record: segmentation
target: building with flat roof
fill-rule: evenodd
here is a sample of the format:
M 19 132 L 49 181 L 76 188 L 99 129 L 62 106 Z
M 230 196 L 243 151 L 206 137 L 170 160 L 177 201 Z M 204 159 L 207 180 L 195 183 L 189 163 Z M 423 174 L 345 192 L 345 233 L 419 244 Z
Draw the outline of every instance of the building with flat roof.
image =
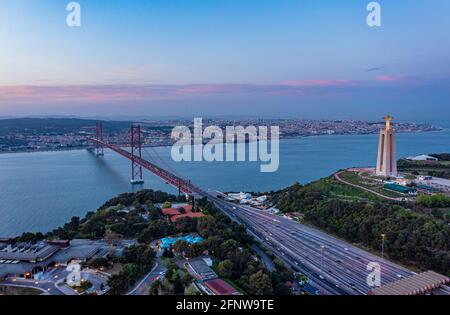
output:
M 87 261 L 101 254 L 104 256 L 110 252 L 110 247 L 107 242 L 102 241 L 84 240 L 73 240 L 69 242 L 65 241 L 40 242 L 35 244 L 25 243 L 14 243 L 0 246 L 0 279 L 10 276 L 21 277 L 30 277 L 39 272 L 47 270 L 50 267 L 57 265 L 65 265 L 72 261 Z
M 196 279 L 204 281 L 217 278 L 218 277 L 217 275 L 208 265 L 202 258 L 198 258 L 196 259 L 191 259 L 186 262 L 185 265 L 189 273 L 195 277 Z
M 421 295 L 426 294 L 433 291 L 450 282 L 450 278 L 432 271 L 429 271 L 418 274 L 411 277 L 389 283 L 389 284 L 374 289 L 368 294 L 373 295 Z

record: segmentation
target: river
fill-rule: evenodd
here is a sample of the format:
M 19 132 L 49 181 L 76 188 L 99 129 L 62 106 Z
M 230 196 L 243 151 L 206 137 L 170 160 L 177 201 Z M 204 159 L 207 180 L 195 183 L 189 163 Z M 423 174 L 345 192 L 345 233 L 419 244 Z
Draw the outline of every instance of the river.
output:
M 61 225 L 74 216 L 82 217 L 89 211 L 94 211 L 108 199 L 121 193 L 146 188 L 165 190 L 169 192 L 176 191 L 148 172 L 144 172 L 145 185 L 133 187 L 129 184 L 131 170 L 129 161 L 109 150 L 105 151 L 105 156 L 99 158 L 87 150 L 70 151 L 5 154 L 0 155 L 0 237 L 14 236 L 26 231 L 34 232 L 38 231 L 45 232 Z M 289 139 L 280 142 L 280 169 L 275 173 L 259 173 L 260 163 L 240 162 L 192 162 L 174 163 L 170 157 L 170 148 L 144 149 L 143 158 L 152 157 L 155 162 L 175 170 L 179 174 L 189 178 L 195 183 L 205 189 L 215 189 L 223 191 L 269 191 L 286 187 L 296 182 L 307 183 L 329 175 L 339 169 L 355 166 L 368 166 L 375 165 L 378 135 L 336 135 Z M 398 157 L 432 153 L 450 152 L 450 130 L 436 132 L 397 134 Z

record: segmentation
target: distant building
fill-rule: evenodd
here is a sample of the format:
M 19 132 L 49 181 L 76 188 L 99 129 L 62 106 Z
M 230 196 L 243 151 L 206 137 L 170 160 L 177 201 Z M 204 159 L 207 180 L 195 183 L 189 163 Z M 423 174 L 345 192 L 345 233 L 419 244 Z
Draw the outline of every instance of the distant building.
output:
M 391 128 L 391 121 L 394 117 L 387 116 L 384 118 L 386 122 L 386 127 L 380 131 L 380 135 L 379 142 L 377 162 L 376 169 L 376 173 L 378 176 L 391 177 L 396 177 L 398 174 L 397 170 L 396 147 L 396 141 L 395 130 Z
M 412 161 L 438 161 L 438 158 L 433 157 L 428 155 L 420 155 L 418 156 L 412 157 L 408 157 L 405 159 Z
M 241 201 L 244 200 L 250 200 L 252 199 L 252 195 L 248 193 L 245 193 L 242 192 L 238 193 L 229 193 L 228 196 L 229 197 L 233 199 Z

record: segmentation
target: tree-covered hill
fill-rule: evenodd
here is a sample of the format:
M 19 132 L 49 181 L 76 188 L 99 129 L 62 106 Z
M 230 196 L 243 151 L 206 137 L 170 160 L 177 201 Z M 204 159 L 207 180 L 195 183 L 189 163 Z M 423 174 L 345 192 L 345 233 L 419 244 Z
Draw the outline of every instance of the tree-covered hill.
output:
M 286 213 L 291 212 L 301 213 L 306 222 L 349 241 L 369 248 L 375 251 L 381 250 L 381 234 L 386 234 L 386 241 L 385 245 L 387 256 L 393 260 L 422 269 L 431 269 L 449 275 L 450 271 L 450 226 L 444 222 L 437 220 L 431 215 L 419 213 L 405 208 L 401 205 L 374 198 L 364 198 L 365 194 L 353 188 L 340 184 L 331 178 L 327 178 L 305 186 L 298 184 L 277 192 L 273 196 L 273 201 L 280 210 Z

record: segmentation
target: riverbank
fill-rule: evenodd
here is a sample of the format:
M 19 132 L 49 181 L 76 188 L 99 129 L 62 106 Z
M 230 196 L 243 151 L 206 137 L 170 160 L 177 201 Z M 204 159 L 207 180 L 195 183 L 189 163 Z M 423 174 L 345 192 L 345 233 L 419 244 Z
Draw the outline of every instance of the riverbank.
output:
M 19 153 L 0 155 L 0 219 L 0 236 L 13 236 L 28 231 L 48 231 L 67 222 L 73 216 L 83 217 L 88 211 L 94 211 L 106 200 L 124 192 L 131 192 L 139 189 L 146 188 L 176 193 L 174 189 L 150 173 L 144 172 L 145 183 L 141 186 L 130 186 L 130 162 L 118 155 L 106 149 L 105 156 L 100 158 L 85 150 L 72 150 L 68 151 Z M 190 162 L 176 163 L 171 158 L 170 147 L 158 147 L 154 149 L 160 158 L 177 173 L 192 180 L 197 185 L 205 189 L 224 191 L 267 191 L 283 189 L 297 182 L 308 183 L 328 176 L 337 170 L 360 166 L 375 165 L 378 143 L 378 135 L 364 135 L 348 136 L 322 136 L 288 139 L 284 139 L 280 144 L 280 169 L 274 174 L 260 173 L 259 163 L 245 162 Z M 450 135 L 450 130 L 441 132 L 403 133 L 398 135 L 398 158 L 428 153 L 447 152 Z M 151 158 L 150 150 L 143 150 L 143 158 Z
M 88 149 L 94 147 L 90 146 L 78 146 L 74 147 L 55 149 L 48 149 L 26 150 L 0 151 L 0 155 L 3 154 L 29 153 L 56 152 L 72 151 Z M 280 135 L 280 141 L 287 140 L 309 138 L 314 137 L 337 136 L 353 136 L 374 135 L 378 132 L 368 132 L 366 133 L 345 133 L 323 134 L 300 135 L 294 136 L 286 136 Z M 445 128 L 437 128 L 436 126 L 435 130 L 425 130 L 406 132 L 408 131 L 402 131 L 396 132 L 399 134 L 430 133 L 435 132 L 440 132 L 450 130 Z M 162 148 L 169 147 L 173 146 L 173 143 L 168 143 L 166 144 L 146 145 L 142 148 Z M 246 143 L 250 143 L 247 140 Z M 204 144 L 209 143 L 205 142 Z

